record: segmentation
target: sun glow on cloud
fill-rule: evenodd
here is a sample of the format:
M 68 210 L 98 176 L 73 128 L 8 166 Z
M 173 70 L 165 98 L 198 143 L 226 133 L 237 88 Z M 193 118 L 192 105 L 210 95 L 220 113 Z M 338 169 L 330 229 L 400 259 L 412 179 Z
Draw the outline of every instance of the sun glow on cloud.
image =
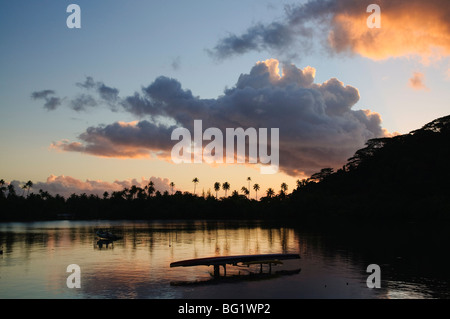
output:
M 382 60 L 393 57 L 419 56 L 424 64 L 441 58 L 450 54 L 450 36 L 448 18 L 443 15 L 439 6 L 426 4 L 425 2 L 411 1 L 407 3 L 394 1 L 381 1 L 381 28 L 368 28 L 366 24 L 367 15 L 364 11 L 347 13 L 347 12 L 338 13 L 333 17 L 332 28 L 329 35 L 329 42 L 332 48 L 339 52 L 348 50 L 374 60 Z
M 367 7 L 375 1 L 369 0 L 337 0 L 319 1 L 311 0 L 300 4 L 288 6 L 283 20 L 249 27 L 246 31 L 239 35 L 232 34 L 220 40 L 214 48 L 208 51 L 214 58 L 223 59 L 253 51 L 268 51 L 289 59 L 311 53 L 310 48 L 314 43 L 328 43 L 325 48 L 333 53 L 356 54 L 376 61 L 390 58 L 411 57 L 418 58 L 425 64 L 438 60 L 443 57 L 450 55 L 450 22 L 448 18 L 450 11 L 448 0 L 379 0 L 375 2 L 380 8 L 381 28 L 368 28 L 367 21 L 371 14 L 367 12 Z

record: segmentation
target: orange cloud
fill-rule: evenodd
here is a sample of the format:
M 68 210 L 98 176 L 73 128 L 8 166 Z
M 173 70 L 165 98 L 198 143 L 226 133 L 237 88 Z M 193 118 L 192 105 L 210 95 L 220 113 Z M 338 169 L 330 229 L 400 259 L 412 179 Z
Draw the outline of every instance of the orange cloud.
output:
M 424 74 L 420 72 L 414 72 L 412 77 L 409 80 L 409 86 L 415 90 L 429 90 L 427 86 L 425 86 L 424 81 Z
M 420 56 L 423 62 L 427 63 L 431 60 L 437 59 L 450 54 L 450 23 L 448 17 L 449 10 L 448 1 L 420 1 L 414 0 L 402 1 L 381 0 L 377 2 L 381 9 L 381 28 L 367 28 L 367 18 L 371 15 L 364 10 L 365 1 L 360 2 L 357 9 L 339 12 L 333 17 L 332 30 L 329 35 L 329 43 L 336 52 L 350 51 L 375 60 L 383 60 L 391 57 Z
M 357 54 L 375 60 L 381 60 L 400 57 L 419 57 L 424 64 L 432 62 L 450 54 L 450 8 L 448 0 L 331 0 L 323 1 L 309 0 L 300 4 L 287 6 L 284 19 L 267 23 L 259 23 L 250 27 L 240 35 L 232 34 L 220 40 L 214 48 L 208 51 L 211 56 L 221 59 L 254 51 L 263 51 L 268 50 L 279 56 L 285 56 L 289 59 L 310 53 L 310 49 L 314 47 L 314 43 L 325 43 L 328 37 L 329 48 L 332 52 Z M 378 5 L 380 11 L 370 11 L 372 4 Z M 377 29 L 379 20 L 381 24 Z

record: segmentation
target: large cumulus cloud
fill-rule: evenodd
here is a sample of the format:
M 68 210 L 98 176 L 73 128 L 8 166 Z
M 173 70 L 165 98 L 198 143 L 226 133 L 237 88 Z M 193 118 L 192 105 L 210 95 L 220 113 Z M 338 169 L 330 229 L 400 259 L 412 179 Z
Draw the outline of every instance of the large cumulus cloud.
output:
M 141 118 L 141 120 L 127 123 L 121 122 L 89 128 L 79 136 L 79 142 L 61 141 L 53 143 L 53 148 L 65 151 L 80 152 L 98 156 L 115 157 L 140 157 L 153 155 L 170 160 L 170 151 L 175 142 L 171 140 L 171 133 L 175 127 L 186 127 L 193 133 L 193 124 L 196 119 L 203 120 L 203 128 L 216 127 L 225 132 L 225 128 L 279 128 L 280 144 L 280 169 L 286 173 L 295 176 L 303 174 L 309 175 L 325 167 L 341 167 L 350 156 L 370 138 L 384 136 L 388 133 L 382 128 L 380 115 L 369 110 L 356 110 L 352 109 L 359 100 L 359 91 L 354 87 L 343 83 L 336 78 L 332 78 L 322 83 L 314 83 L 316 70 L 311 67 L 299 68 L 291 64 L 285 65 L 281 68 L 278 60 L 270 59 L 256 64 L 248 73 L 241 74 L 234 86 L 215 99 L 202 99 L 183 87 L 177 80 L 162 76 L 132 95 L 123 97 L 114 94 L 115 107 Z M 100 101 L 105 97 L 93 96 Z M 88 79 L 86 83 L 97 83 Z

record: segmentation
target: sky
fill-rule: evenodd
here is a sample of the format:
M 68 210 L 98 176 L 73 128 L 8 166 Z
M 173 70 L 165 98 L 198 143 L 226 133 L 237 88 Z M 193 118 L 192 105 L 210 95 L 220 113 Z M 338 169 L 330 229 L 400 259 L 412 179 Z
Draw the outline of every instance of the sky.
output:
M 449 113 L 450 86 L 450 6 L 446 0 L 381 0 L 267 1 L 263 0 L 115 1 L 52 0 L 4 2 L 0 11 L 0 141 L 1 159 L 0 178 L 19 186 L 29 180 L 35 184 L 32 191 L 41 189 L 64 194 L 116 190 L 133 184 L 144 185 L 151 179 L 160 191 L 169 190 L 173 181 L 177 190 L 193 192 L 192 178 L 198 177 L 197 192 L 212 190 L 214 182 L 229 182 L 233 191 L 248 187 L 247 176 L 261 186 L 260 194 L 270 187 L 278 191 L 284 181 L 292 192 L 297 179 L 305 178 L 325 167 L 340 168 L 368 139 L 407 133 Z M 194 120 L 203 120 L 203 129 L 214 127 L 225 133 L 227 128 L 279 128 L 279 171 L 275 174 L 260 174 L 260 164 L 173 163 L 170 151 L 176 143 L 169 134 L 178 126 L 193 131 Z M 80 6 L 81 28 L 68 28 L 67 19 L 72 13 L 66 9 L 72 2 Z M 379 4 L 381 28 L 369 28 L 367 21 L 373 12 L 366 11 L 368 4 Z

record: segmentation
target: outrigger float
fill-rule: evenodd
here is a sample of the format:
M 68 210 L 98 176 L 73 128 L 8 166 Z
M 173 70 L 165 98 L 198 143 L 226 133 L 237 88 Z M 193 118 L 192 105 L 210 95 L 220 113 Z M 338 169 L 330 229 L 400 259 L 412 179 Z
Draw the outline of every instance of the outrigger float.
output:
M 264 264 L 269 265 L 269 272 L 270 274 L 272 265 L 282 264 L 281 260 L 296 259 L 300 259 L 300 254 L 260 254 L 258 255 L 242 255 L 230 256 L 212 257 L 192 259 L 179 261 L 171 263 L 169 267 L 180 267 L 203 266 L 214 266 L 214 277 L 219 279 L 220 275 L 220 266 L 222 266 L 224 270 L 224 278 L 226 275 L 226 266 L 227 264 L 235 266 L 248 266 L 255 264 L 260 264 L 260 271 L 262 274 L 262 268 Z

